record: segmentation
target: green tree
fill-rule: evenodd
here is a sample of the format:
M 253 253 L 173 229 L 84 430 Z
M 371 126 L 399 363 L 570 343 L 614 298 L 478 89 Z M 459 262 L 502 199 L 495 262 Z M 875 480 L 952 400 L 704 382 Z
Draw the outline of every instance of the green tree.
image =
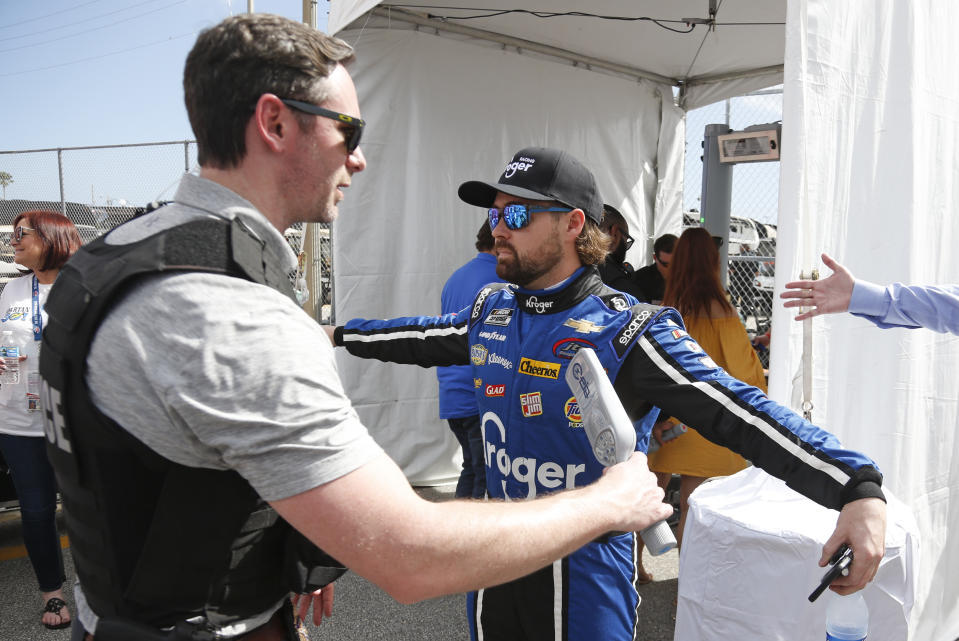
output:
M 0 171 L 0 186 L 2 186 L 3 194 L 3 199 L 6 200 L 6 187 L 10 184 L 14 182 L 13 178 L 11 174 L 5 171 Z

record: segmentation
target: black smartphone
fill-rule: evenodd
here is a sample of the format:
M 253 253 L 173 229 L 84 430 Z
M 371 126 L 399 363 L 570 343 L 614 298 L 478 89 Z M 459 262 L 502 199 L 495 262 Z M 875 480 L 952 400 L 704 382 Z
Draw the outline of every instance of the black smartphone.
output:
M 831 583 L 840 576 L 844 576 L 848 575 L 850 565 L 853 559 L 853 552 L 844 542 L 837 550 L 830 559 L 831 566 L 824 575 L 815 590 L 809 595 L 808 600 L 813 603 Z

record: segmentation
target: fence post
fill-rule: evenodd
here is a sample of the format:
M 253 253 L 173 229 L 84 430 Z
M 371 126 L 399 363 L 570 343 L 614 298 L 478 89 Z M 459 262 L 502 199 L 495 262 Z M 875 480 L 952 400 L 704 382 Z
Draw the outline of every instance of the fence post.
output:
M 57 151 L 58 171 L 60 195 L 61 213 L 66 216 L 65 201 L 65 196 L 64 179 L 62 159 L 62 148 L 58 148 Z
M 190 167 L 189 166 L 189 141 L 184 141 L 184 168 L 185 173 L 189 171 Z

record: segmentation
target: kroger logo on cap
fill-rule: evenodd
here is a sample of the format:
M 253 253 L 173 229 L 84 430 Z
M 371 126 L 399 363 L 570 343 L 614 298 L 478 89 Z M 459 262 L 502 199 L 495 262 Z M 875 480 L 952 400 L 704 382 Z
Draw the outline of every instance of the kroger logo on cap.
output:
M 536 160 L 532 158 L 522 156 L 518 159 L 508 163 L 504 171 L 503 178 L 511 178 L 518 171 L 525 172 L 532 167 Z

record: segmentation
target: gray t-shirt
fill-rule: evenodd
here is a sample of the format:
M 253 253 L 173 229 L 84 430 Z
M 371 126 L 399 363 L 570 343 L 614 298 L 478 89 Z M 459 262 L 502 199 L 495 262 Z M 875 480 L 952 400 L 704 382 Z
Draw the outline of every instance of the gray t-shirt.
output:
M 112 309 L 98 329 L 88 359 L 87 379 L 95 406 L 152 449 L 170 460 L 187 466 L 237 470 L 266 501 L 290 497 L 343 476 L 377 457 L 382 451 L 363 426 L 344 391 L 336 369 L 333 348 L 323 329 L 290 299 L 271 288 L 235 277 L 192 272 L 149 277 Z M 189 220 L 212 215 L 238 217 L 268 244 L 269 258 L 287 270 L 295 268 L 295 257 L 283 237 L 249 202 L 217 184 L 188 174 L 181 183 L 173 203 L 111 232 L 107 242 L 127 243 Z M 78 611 L 87 630 L 93 632 L 91 615 L 78 600 Z

